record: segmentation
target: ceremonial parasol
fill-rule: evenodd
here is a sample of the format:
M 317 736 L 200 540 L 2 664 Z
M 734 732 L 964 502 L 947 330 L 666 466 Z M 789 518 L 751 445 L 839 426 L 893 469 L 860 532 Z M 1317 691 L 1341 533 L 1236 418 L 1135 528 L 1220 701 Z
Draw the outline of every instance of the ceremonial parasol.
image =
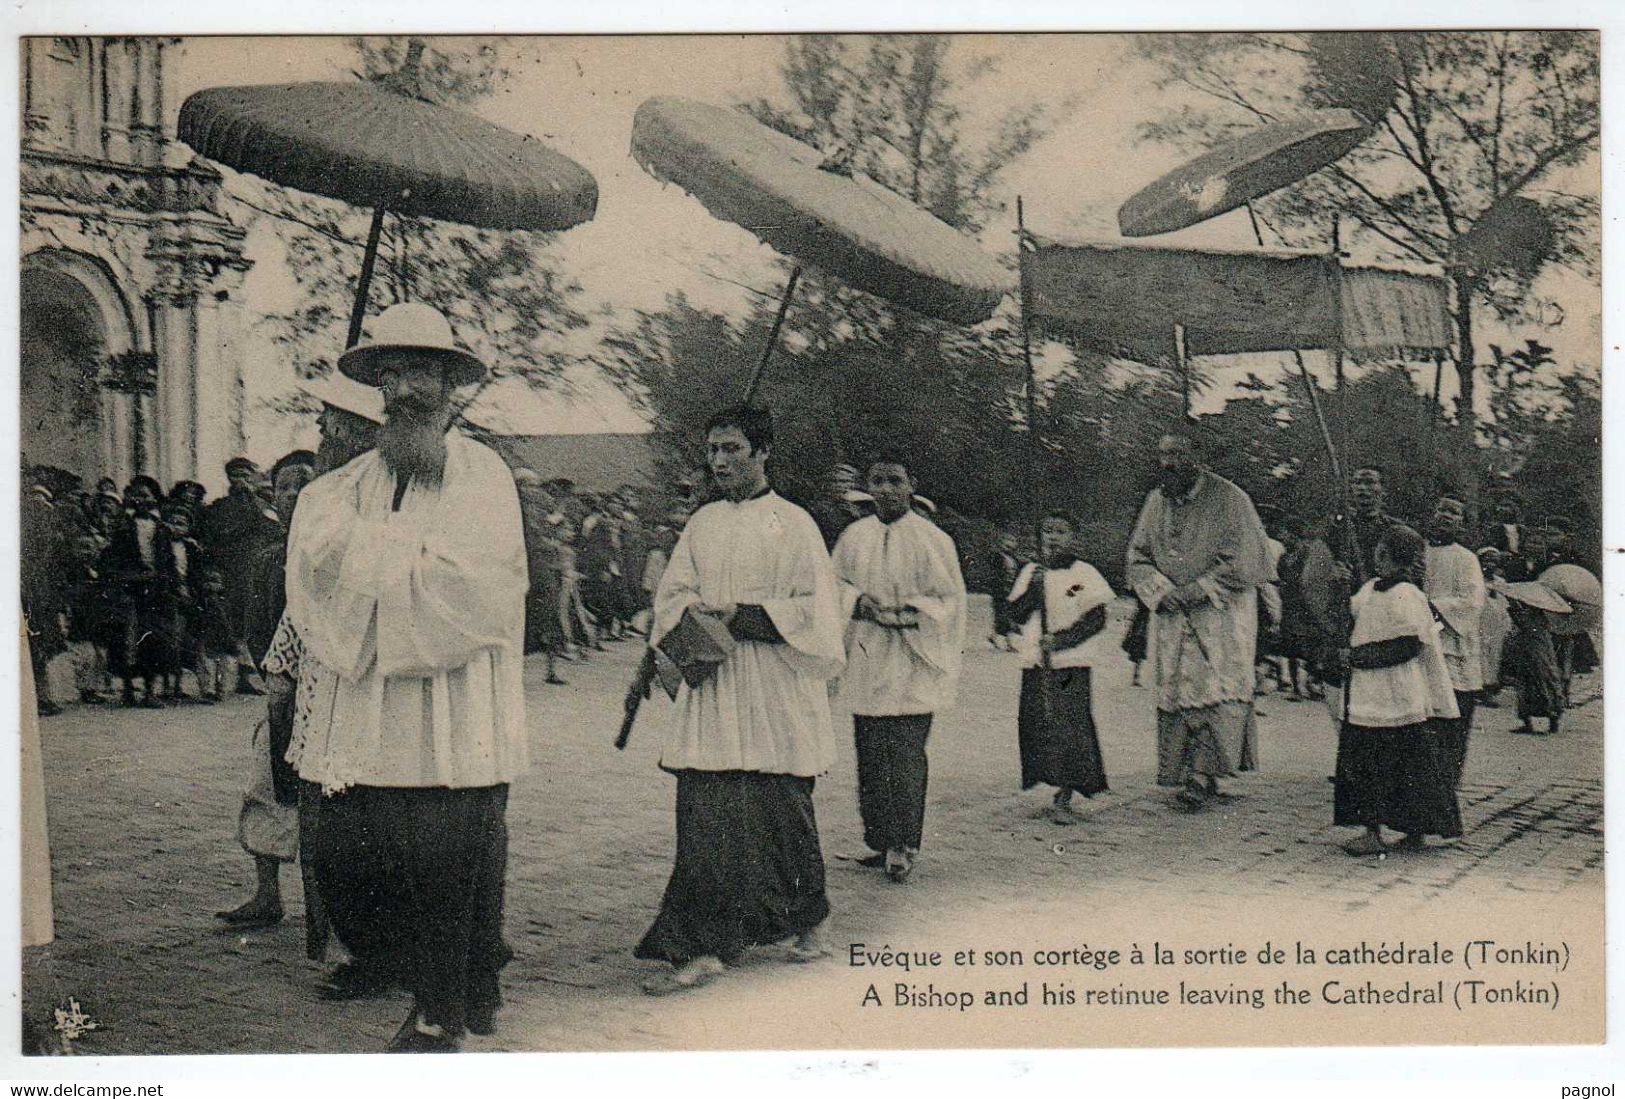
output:
M 585 168 L 540 142 L 421 97 L 418 72 L 424 43 L 414 38 L 401 71 L 373 81 L 217 87 L 193 93 L 181 106 L 177 135 L 201 155 L 276 183 L 374 210 L 345 347 L 358 341 L 385 211 L 491 229 L 547 231 L 564 230 L 593 218 L 597 200 L 597 183 Z
M 1540 584 L 1558 595 L 1572 607 L 1572 613 L 1549 616 L 1553 632 L 1565 635 L 1582 633 L 1596 628 L 1601 622 L 1602 587 L 1596 576 L 1581 566 L 1569 562 L 1552 566 L 1541 573 L 1538 579 Z
M 1154 181 L 1122 203 L 1118 213 L 1119 227 L 1124 236 L 1137 237 L 1177 231 L 1239 207 L 1314 173 L 1344 156 L 1372 134 L 1372 126 L 1356 112 L 1340 108 L 1314 112 L 1257 128 L 1219 145 Z
M 1545 611 L 1554 616 L 1571 614 L 1574 609 L 1570 603 L 1546 585 L 1538 581 L 1526 581 L 1507 584 L 1502 591 L 1505 596 L 1539 610 Z
M 803 263 L 823 269 L 851 285 L 928 316 L 956 324 L 971 325 L 989 318 L 1011 283 L 1005 270 L 966 236 L 924 210 L 817 149 L 766 126 L 741 112 L 677 97 L 653 97 L 636 111 L 630 150 L 653 177 L 679 186 L 696 198 L 715 216 L 740 225 L 795 260 L 767 345 L 747 388 L 745 401 L 751 400 L 772 354 Z

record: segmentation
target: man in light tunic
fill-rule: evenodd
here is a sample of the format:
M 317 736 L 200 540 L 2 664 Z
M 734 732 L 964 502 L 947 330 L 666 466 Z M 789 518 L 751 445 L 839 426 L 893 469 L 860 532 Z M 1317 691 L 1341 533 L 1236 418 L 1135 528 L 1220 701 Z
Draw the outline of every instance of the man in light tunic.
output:
M 658 915 L 634 953 L 640 958 L 666 961 L 674 967 L 643 985 L 651 995 L 683 990 L 707 982 L 751 946 L 794 938 L 790 956 L 806 961 L 828 954 L 822 930 L 828 915 L 824 865 L 811 798 L 815 779 L 833 763 L 833 739 L 827 682 L 842 669 L 844 654 L 835 578 L 819 532 L 810 514 L 771 491 L 764 468 L 774 440 L 771 416 L 764 408 L 736 407 L 714 415 L 706 430 L 709 466 L 722 498 L 698 510 L 685 526 L 657 588 L 652 639 L 664 639 L 688 611 L 723 621 L 737 644 L 709 678 L 696 687 L 682 686 L 659 765 L 676 776 L 676 861 Z
M 845 614 L 847 666 L 841 680 L 841 696 L 853 714 L 860 806 L 866 843 L 873 853 L 856 860 L 865 866 L 883 866 L 891 879 L 902 883 L 909 875 L 921 844 L 928 777 L 926 745 L 935 712 L 953 705 L 961 667 L 967 599 L 956 548 L 951 538 L 912 507 L 914 487 L 904 460 L 884 455 L 869 465 L 866 485 L 876 511 L 845 528 L 832 554 Z
M 387 940 L 368 952 L 367 929 L 359 920 L 334 928 L 314 864 L 329 866 L 356 862 L 357 851 L 335 852 L 335 845 L 353 842 L 363 852 L 368 837 L 348 831 L 318 828 L 323 793 L 320 786 L 299 778 L 297 822 L 291 827 L 297 841 L 304 899 L 307 956 L 318 961 L 326 958 L 329 936 L 335 931 L 351 957 L 330 971 L 317 985 L 318 994 L 327 999 L 357 999 L 386 993 L 397 981 L 389 966 L 391 952 Z M 294 743 L 302 743 L 312 714 L 322 709 L 322 699 L 330 700 L 338 677 L 313 660 L 303 659 L 298 639 L 287 618 L 285 591 L 287 540 L 285 533 L 277 549 L 274 576 L 262 585 L 273 593 L 277 616 L 269 642 L 259 655 L 269 695 L 268 708 L 272 723 L 291 720 L 281 759 L 290 760 Z M 304 382 L 302 389 L 321 403 L 315 475 L 338 469 L 374 448 L 378 428 L 384 417 L 384 400 L 377 387 L 365 386 L 337 372 Z M 262 798 L 256 798 L 255 815 L 270 818 L 271 811 Z M 272 753 L 281 737 L 270 737 Z M 349 880 L 341 876 L 336 884 L 341 887 Z
M 325 669 L 323 697 L 296 729 L 289 756 L 302 778 L 324 790 L 317 809 L 318 830 L 361 837 L 369 857 L 345 860 L 320 852 L 315 869 L 335 922 L 365 925 L 414 993 L 414 1008 L 389 1047 L 396 1051 L 453 1050 L 465 1031 L 490 1034 L 499 1000 L 498 975 L 511 954 L 502 937 L 508 786 L 528 765 L 521 676 L 526 563 L 517 495 L 509 470 L 494 452 L 452 430 L 452 391 L 485 375 L 479 360 L 456 347 L 446 318 L 424 304 L 395 305 L 375 320 L 371 340 L 339 359 L 344 374 L 383 390 L 386 417 L 375 449 L 310 484 L 299 499 L 290 533 L 286 581 L 287 617 L 306 658 Z
M 1481 643 L 1482 622 L 1487 592 L 1478 555 L 1461 544 L 1466 510 L 1464 502 L 1446 495 L 1437 502 L 1429 529 L 1426 556 L 1425 593 L 1444 626 L 1440 642 L 1446 667 L 1449 671 L 1459 716 L 1439 720 L 1444 761 L 1454 786 L 1458 787 L 1465 764 L 1476 700 L 1484 685 Z
M 1238 486 L 1200 466 L 1189 436 L 1168 433 L 1158 442 L 1159 486 L 1149 493 L 1132 534 L 1127 557 L 1127 581 L 1152 613 L 1148 648 L 1157 674 L 1158 785 L 1183 787 L 1178 798 L 1187 808 L 1200 809 L 1219 793 L 1217 778 L 1256 768 L 1256 724 L 1253 706 L 1259 587 L 1276 579 L 1265 532 L 1250 498 Z

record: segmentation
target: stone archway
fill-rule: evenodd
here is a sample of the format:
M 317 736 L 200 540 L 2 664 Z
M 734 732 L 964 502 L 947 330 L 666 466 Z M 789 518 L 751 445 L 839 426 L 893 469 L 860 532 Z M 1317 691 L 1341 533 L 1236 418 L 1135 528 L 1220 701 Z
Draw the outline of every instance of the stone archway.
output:
M 105 475 L 121 483 L 142 464 L 135 445 L 134 398 L 105 391 L 100 381 L 107 358 L 133 349 L 132 328 L 125 299 L 102 264 L 91 257 L 59 249 L 46 249 L 26 256 L 20 268 L 20 448 L 26 462 L 59 467 L 82 476 L 88 485 Z

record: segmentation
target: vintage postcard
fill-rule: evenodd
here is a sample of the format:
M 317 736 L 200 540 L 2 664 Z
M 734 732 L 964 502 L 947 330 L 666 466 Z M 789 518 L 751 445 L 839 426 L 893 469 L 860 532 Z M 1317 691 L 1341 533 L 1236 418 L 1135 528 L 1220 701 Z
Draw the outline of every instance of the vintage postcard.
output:
M 1591 29 L 1324 32 L 543 36 L 24 37 L 20 40 L 20 589 L 24 616 L 20 1026 L 25 1056 L 86 1055 L 1600 1044 L 1604 1033 L 1601 34 Z

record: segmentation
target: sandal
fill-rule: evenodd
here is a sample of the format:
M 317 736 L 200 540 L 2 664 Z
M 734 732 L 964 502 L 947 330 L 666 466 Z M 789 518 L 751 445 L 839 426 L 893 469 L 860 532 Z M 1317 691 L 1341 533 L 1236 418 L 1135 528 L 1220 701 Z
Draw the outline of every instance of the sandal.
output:
M 434 1033 L 418 1028 L 421 1017 L 419 1009 L 415 1004 L 404 1022 L 385 1048 L 387 1053 L 459 1053 L 460 1044 L 457 1038 L 445 1033 Z
M 351 960 L 337 965 L 316 986 L 317 995 L 324 1000 L 338 1002 L 366 999 L 383 996 L 391 991 L 396 983 L 391 973 L 375 963 L 371 964 Z
M 1178 803 L 1188 809 L 1194 811 L 1205 808 L 1212 796 L 1205 785 L 1192 778 L 1187 780 L 1184 787 L 1176 796 Z
M 724 968 L 719 958 L 703 958 L 693 960 L 681 967 L 657 974 L 644 981 L 641 986 L 643 993 L 652 996 L 664 996 L 701 987 L 720 975 Z
M 254 899 L 233 909 L 220 911 L 214 915 L 234 930 L 246 930 L 272 927 L 282 922 L 285 914 L 280 904 L 272 908 L 261 907 Z
M 1358 838 L 1342 845 L 1344 851 L 1349 855 L 1358 857 L 1362 856 L 1379 855 L 1386 853 L 1388 847 L 1380 838 L 1364 833 Z

